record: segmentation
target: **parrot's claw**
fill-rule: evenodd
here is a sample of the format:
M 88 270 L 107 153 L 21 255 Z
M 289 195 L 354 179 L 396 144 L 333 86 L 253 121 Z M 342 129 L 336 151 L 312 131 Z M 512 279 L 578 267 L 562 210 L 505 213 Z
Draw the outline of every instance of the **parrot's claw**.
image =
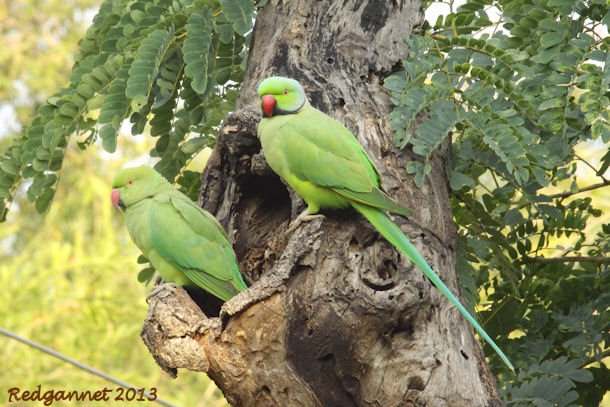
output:
M 151 291 L 147 296 L 146 298 L 147 302 L 150 302 L 150 299 L 157 295 L 162 291 L 166 290 L 171 292 L 174 293 L 177 287 L 175 283 L 164 282 L 154 287 Z
M 305 222 L 309 222 L 316 219 L 325 219 L 325 216 L 321 214 L 309 214 L 307 210 L 299 215 L 291 222 L 288 229 L 286 230 L 285 235 L 291 234 L 300 225 Z

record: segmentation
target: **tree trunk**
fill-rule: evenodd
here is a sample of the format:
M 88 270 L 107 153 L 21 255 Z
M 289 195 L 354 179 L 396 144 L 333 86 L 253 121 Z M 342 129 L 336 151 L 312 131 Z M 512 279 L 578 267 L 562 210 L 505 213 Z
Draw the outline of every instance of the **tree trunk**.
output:
M 289 223 L 304 207 L 303 202 L 270 171 L 263 159 L 256 133 L 260 107 L 255 91 L 260 80 L 271 75 L 289 76 L 301 81 L 313 105 L 346 125 L 357 136 L 382 174 L 384 190 L 415 212 L 411 219 L 394 219 L 455 294 L 460 291 L 456 276 L 456 233 L 451 213 L 445 166 L 446 144 L 433 159 L 433 169 L 423 188 L 416 188 L 404 165 L 415 157 L 411 152 L 394 148 L 389 124 L 390 102 L 381 82 L 408 53 L 404 41 L 421 18 L 418 1 L 352 0 L 326 2 L 303 0 L 299 1 L 270 1 L 258 14 L 238 109 L 225 123 L 203 177 L 201 205 L 217 216 L 231 235 L 243 274 L 253 287 L 224 304 L 220 317 L 213 317 L 213 310 L 198 307 L 183 290 L 161 291 L 152 301 L 142 336 L 159 365 L 174 375 L 178 367 L 205 372 L 215 381 L 233 406 L 482 406 L 501 404 L 480 346 L 467 322 L 423 275 L 353 210 L 323 211 L 327 218 L 306 223 L 290 235 L 284 235 Z

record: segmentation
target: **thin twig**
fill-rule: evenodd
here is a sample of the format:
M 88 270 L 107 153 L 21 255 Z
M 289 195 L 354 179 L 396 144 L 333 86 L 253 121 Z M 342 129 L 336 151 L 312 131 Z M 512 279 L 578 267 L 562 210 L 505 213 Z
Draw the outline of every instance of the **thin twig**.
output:
M 610 356 L 610 349 L 606 349 L 606 350 L 602 352 L 599 356 L 600 357 L 594 357 L 596 356 L 590 357 L 587 361 L 586 360 L 580 368 L 584 368 L 589 365 L 593 363 L 598 362 L 602 363 L 601 360 L 606 357 Z
M 126 389 L 132 388 L 137 389 L 136 387 L 98 370 L 60 353 L 39 343 L 20 336 L 10 331 L 0 327 L 0 334 L 20 342 L 47 354 L 73 365 L 78 368 L 115 384 Z M 141 393 L 148 399 L 167 407 L 176 407 L 175 405 L 158 397 L 153 399 L 154 396 L 147 392 Z
M 592 170 L 596 174 L 600 173 L 600 170 L 595 168 L 593 165 L 577 154 L 575 154 L 575 158 L 576 158 L 581 161 Z M 605 182 L 610 182 L 605 178 L 602 176 L 604 175 L 597 175 Z

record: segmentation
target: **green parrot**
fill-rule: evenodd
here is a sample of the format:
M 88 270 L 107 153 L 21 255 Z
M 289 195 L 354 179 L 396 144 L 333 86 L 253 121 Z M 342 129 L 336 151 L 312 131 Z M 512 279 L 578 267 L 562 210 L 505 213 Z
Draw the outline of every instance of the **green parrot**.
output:
M 133 241 L 149 260 L 164 281 L 183 286 L 196 285 L 224 301 L 247 289 L 242 277 L 228 236 L 217 220 L 208 212 L 199 207 L 185 195 L 177 190 L 155 170 L 146 166 L 122 169 L 116 175 L 112 185 L 112 204 L 124 212 L 127 228 Z
M 293 188 L 304 200 L 308 207 L 292 224 L 289 231 L 294 229 L 300 222 L 311 219 L 322 208 L 343 208 L 351 206 L 363 215 L 376 229 L 383 236 L 417 266 L 464 316 L 476 330 L 492 347 L 511 370 L 515 370 L 506 356 L 484 330 L 451 292 L 385 211 L 408 217 L 410 211 L 396 202 L 380 188 L 380 175 L 356 138 L 346 127 L 310 105 L 300 84 L 295 80 L 282 77 L 269 77 L 262 82 L 258 89 L 263 115 L 258 128 L 258 132 L 265 158 L 271 168 Z

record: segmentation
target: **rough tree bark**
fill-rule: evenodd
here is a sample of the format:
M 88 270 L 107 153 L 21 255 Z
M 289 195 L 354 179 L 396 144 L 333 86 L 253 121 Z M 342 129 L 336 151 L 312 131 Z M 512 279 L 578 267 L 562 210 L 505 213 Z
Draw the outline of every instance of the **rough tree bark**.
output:
M 404 169 L 413 154 L 394 148 L 388 122 L 391 105 L 381 82 L 407 54 L 404 40 L 421 17 L 418 1 L 352 0 L 326 2 L 302 0 L 298 1 L 271 1 L 259 12 L 237 112 L 227 119 L 203 176 L 201 204 L 216 215 L 232 236 L 240 267 L 252 287 L 225 304 L 219 318 L 211 308 L 199 308 L 183 290 L 162 291 L 152 299 L 142 336 L 159 365 L 174 375 L 179 367 L 208 373 L 233 406 L 477 406 L 501 404 L 479 345 L 466 321 L 423 276 L 354 211 L 326 212 L 326 219 L 311 221 L 286 237 L 285 232 L 290 221 L 303 209 L 303 203 L 266 167 L 256 135 L 259 108 L 255 91 L 260 80 L 273 74 L 294 77 L 302 83 L 313 105 L 344 123 L 359 138 L 382 174 L 385 190 L 415 212 L 409 220 L 394 218 L 454 293 L 460 291 L 456 276 L 456 233 L 451 214 L 445 167 L 446 144 L 433 159 L 433 171 L 422 189 L 417 189 Z

